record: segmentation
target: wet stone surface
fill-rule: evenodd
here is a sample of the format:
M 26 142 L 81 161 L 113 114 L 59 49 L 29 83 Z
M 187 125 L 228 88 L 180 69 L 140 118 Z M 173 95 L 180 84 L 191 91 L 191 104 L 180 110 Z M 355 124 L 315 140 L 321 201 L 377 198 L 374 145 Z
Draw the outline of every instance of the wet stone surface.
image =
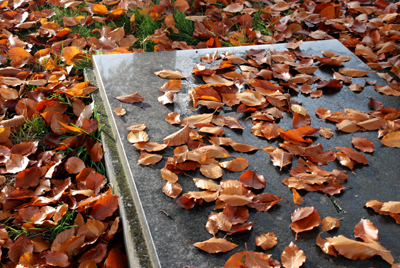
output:
M 103 100 L 109 112 L 118 107 L 123 107 L 128 112 L 122 118 L 112 114 L 111 120 L 122 144 L 122 153 L 129 167 L 128 174 L 134 181 L 147 224 L 160 266 L 168 268 L 190 266 L 199 268 L 222 267 L 228 258 L 235 253 L 246 250 L 264 252 L 279 260 L 283 249 L 293 241 L 306 254 L 307 260 L 303 267 L 391 267 L 379 257 L 363 260 L 349 260 L 342 257 L 334 257 L 324 254 L 314 242 L 321 231 L 321 227 L 299 234 L 295 242 L 295 234 L 289 227 L 291 222 L 290 216 L 299 206 L 293 204 L 292 193 L 289 188 L 282 184 L 282 180 L 289 177 L 289 170 L 297 165 L 297 156 L 290 166 L 285 167 L 281 170 L 273 165 L 268 154 L 261 150 L 251 153 L 238 153 L 224 146 L 233 156 L 247 158 L 250 170 L 257 168 L 257 173 L 264 175 L 268 186 L 262 191 L 285 198 L 267 212 L 259 212 L 251 208 L 249 221 L 254 223 L 253 230 L 227 236 L 227 240 L 240 245 L 232 251 L 225 253 L 209 254 L 186 244 L 207 240 L 212 237 L 206 230 L 205 226 L 209 214 L 214 211 L 214 202 L 196 206 L 190 210 L 183 209 L 161 191 L 165 181 L 161 178 L 160 170 L 165 164 L 166 156 L 173 156 L 173 148 L 170 147 L 161 152 L 165 159 L 153 166 L 142 166 L 137 164 L 140 152 L 129 143 L 126 137 L 129 132 L 126 127 L 132 125 L 146 123 L 146 130 L 152 142 L 163 143 L 163 138 L 179 130 L 180 126 L 173 126 L 165 121 L 165 115 L 173 111 L 179 113 L 182 118 L 199 113 L 213 112 L 204 107 L 193 108 L 187 92 L 189 88 L 202 84 L 201 78 L 192 77 L 182 81 L 182 90 L 175 95 L 175 104 L 163 106 L 156 99 L 164 93 L 157 89 L 169 80 L 155 76 L 154 72 L 164 69 L 179 70 L 185 75 L 189 75 L 194 65 L 200 62 L 200 57 L 208 53 L 213 53 L 216 49 L 94 56 L 98 82 L 107 97 Z M 368 219 L 379 229 L 379 242 L 392 252 L 395 262 L 400 262 L 400 248 L 397 243 L 400 236 L 400 226 L 390 217 L 376 214 L 370 209 L 365 209 L 364 204 L 371 199 L 378 199 L 384 202 L 398 200 L 400 167 L 398 163 L 399 149 L 385 147 L 377 139 L 377 131 L 361 131 L 350 134 L 334 131 L 334 136 L 329 140 L 317 135 L 314 142 L 321 143 L 326 151 L 335 146 L 352 147 L 352 137 L 357 136 L 370 139 L 375 144 L 375 152 L 371 154 L 364 154 L 369 162 L 369 166 L 357 165 L 353 173 L 336 161 L 322 167 L 330 172 L 335 168 L 347 171 L 349 178 L 343 185 L 348 188 L 341 194 L 331 197 L 320 192 L 299 192 L 305 199 L 305 206 L 315 206 L 322 218 L 329 216 L 343 219 L 339 228 L 323 235 L 322 237 L 343 235 L 354 240 L 353 229 L 363 216 Z M 323 127 L 336 128 L 334 124 L 320 120 L 315 115 L 315 110 L 319 107 L 327 108 L 333 112 L 344 111 L 338 106 L 369 112 L 369 96 L 382 102 L 385 107 L 400 108 L 399 98 L 377 93 L 372 86 L 366 85 L 362 93 L 353 93 L 346 84 L 341 90 L 327 90 L 320 99 L 314 99 L 302 94 L 292 94 L 292 98 L 308 110 L 312 120 L 311 127 Z M 300 47 L 302 52 L 322 56 L 320 50 L 329 50 L 341 55 L 353 56 L 350 61 L 343 64 L 345 68 L 355 68 L 361 70 L 371 70 L 336 40 L 325 41 L 303 43 Z M 225 135 L 240 143 L 250 144 L 260 148 L 269 145 L 278 146 L 279 140 L 270 142 L 251 133 L 251 119 L 245 120 L 250 114 L 236 114 L 246 129 L 238 131 L 224 127 Z M 278 245 L 272 249 L 265 251 L 254 245 L 255 237 L 268 232 L 274 232 L 278 239 Z M 243 57 L 250 48 L 281 51 L 286 50 L 284 43 L 275 45 L 255 46 L 217 49 L 220 53 L 225 51 Z M 137 92 L 146 100 L 142 103 L 127 104 L 112 98 Z M 191 178 L 181 174 L 178 179 L 185 192 L 198 190 Z M 372 72 L 365 77 L 353 79 L 353 83 L 365 85 L 365 79 L 378 81 L 376 85 L 385 85 L 384 81 Z M 332 78 L 332 68 L 320 68 L 314 75 L 325 80 Z M 278 124 L 286 130 L 292 127 L 292 116 L 287 112 Z M 237 180 L 242 172 L 237 173 L 224 171 L 222 178 Z M 233 116 L 237 108 L 224 107 L 219 114 Z M 192 176 L 204 178 L 199 171 L 187 173 Z M 222 237 L 226 234 L 220 231 L 216 237 Z

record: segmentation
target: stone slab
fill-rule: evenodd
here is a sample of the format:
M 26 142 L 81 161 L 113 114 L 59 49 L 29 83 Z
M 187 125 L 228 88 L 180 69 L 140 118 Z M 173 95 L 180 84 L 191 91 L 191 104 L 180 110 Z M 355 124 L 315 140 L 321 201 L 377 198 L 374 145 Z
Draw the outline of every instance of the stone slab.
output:
M 153 166 L 143 166 L 136 164 L 140 153 L 128 142 L 126 137 L 129 132 L 125 127 L 146 122 L 150 141 L 162 143 L 163 138 L 180 129 L 165 122 L 165 115 L 170 112 L 178 112 L 182 118 L 199 113 L 211 111 L 203 107 L 194 109 L 186 90 L 203 82 L 198 78 L 192 77 L 182 81 L 182 91 L 175 96 L 175 104 L 163 106 L 156 99 L 163 94 L 158 89 L 168 80 L 157 77 L 154 72 L 164 69 L 179 70 L 185 75 L 189 75 L 193 66 L 200 61 L 200 56 L 210 53 L 214 53 L 215 49 L 192 50 L 136 54 L 103 55 L 94 57 L 96 77 L 103 95 L 104 102 L 120 147 L 120 151 L 130 183 L 131 190 L 137 197 L 136 207 L 142 212 L 141 222 L 147 234 L 146 240 L 156 267 L 179 267 L 190 266 L 198 268 L 221 267 L 232 254 L 246 250 L 263 251 L 254 245 L 255 237 L 263 233 L 274 232 L 278 238 L 278 246 L 265 252 L 280 260 L 280 256 L 285 247 L 293 240 L 305 253 L 308 259 L 303 267 L 391 267 L 378 256 L 367 260 L 348 260 L 342 257 L 337 258 L 324 254 L 315 244 L 315 240 L 321 229 L 316 227 L 311 231 L 299 234 L 296 242 L 294 232 L 289 229 L 291 212 L 300 207 L 293 204 L 291 191 L 280 182 L 289 175 L 288 169 L 297 165 L 297 160 L 289 167 L 282 170 L 273 166 L 268 155 L 261 150 L 254 153 L 238 153 L 227 149 L 232 155 L 246 158 L 249 163 L 248 169 L 257 168 L 257 173 L 263 174 L 267 181 L 267 186 L 264 191 L 288 199 L 280 202 L 268 212 L 256 212 L 251 209 L 249 221 L 255 222 L 253 230 L 231 235 L 227 239 L 239 245 L 235 250 L 227 253 L 209 254 L 187 244 L 206 240 L 212 237 L 205 229 L 208 215 L 213 211 L 213 204 L 197 205 L 192 210 L 186 210 L 177 205 L 174 200 L 161 193 L 164 182 L 160 175 L 160 170 L 164 165 L 164 160 Z M 400 227 L 390 217 L 378 215 L 363 206 L 370 199 L 378 199 L 382 201 L 399 200 L 399 149 L 385 147 L 377 140 L 377 131 L 359 132 L 348 134 L 335 131 L 334 136 L 329 140 L 319 137 L 314 142 L 322 144 L 325 150 L 335 146 L 352 147 L 351 140 L 354 135 L 367 138 L 375 143 L 375 153 L 366 155 L 370 166 L 357 166 L 352 173 L 348 170 L 349 180 L 343 185 L 349 188 L 341 194 L 332 198 L 319 192 L 304 193 L 305 206 L 315 206 L 322 218 L 329 216 L 343 219 L 340 228 L 329 232 L 329 236 L 341 234 L 349 238 L 354 238 L 353 233 L 354 227 L 363 216 L 369 219 L 378 227 L 381 244 L 392 252 L 396 262 L 400 262 L 400 249 L 397 245 L 400 237 Z M 340 90 L 327 93 L 317 100 L 300 94 L 292 97 L 308 110 L 312 120 L 311 126 L 335 128 L 334 124 L 319 120 L 314 113 L 316 108 L 323 107 L 333 111 L 342 111 L 339 107 L 370 111 L 368 106 L 369 96 L 383 102 L 384 106 L 400 109 L 400 103 L 398 98 L 377 93 L 372 86 L 368 86 L 360 93 L 354 93 L 345 86 Z M 320 50 L 330 50 L 342 55 L 353 56 L 349 62 L 344 63 L 345 67 L 372 71 L 337 40 L 315 42 L 305 42 L 300 47 L 302 52 L 321 56 Z M 278 141 L 269 142 L 251 134 L 251 120 L 244 121 L 250 114 L 238 114 L 246 129 L 237 132 L 224 127 L 226 136 L 238 142 L 250 144 L 260 148 L 269 145 L 277 146 Z M 217 49 L 220 53 L 225 51 L 243 57 L 247 49 L 286 50 L 285 44 L 224 48 Z M 122 103 L 112 97 L 130 94 L 138 91 L 146 102 L 132 104 Z M 184 192 L 198 190 L 192 180 L 181 174 L 179 180 Z M 324 79 L 332 77 L 332 68 L 319 68 L 315 75 Z M 285 129 L 291 128 L 292 118 L 287 114 L 278 124 Z M 125 116 L 119 118 L 112 113 L 112 109 L 123 106 L 127 112 Z M 327 170 L 347 169 L 334 162 L 322 167 Z M 378 81 L 376 85 L 385 85 L 384 81 L 372 72 L 365 78 Z M 223 179 L 237 179 L 241 173 L 224 172 Z M 220 114 L 225 115 L 234 115 L 236 111 L 226 106 Z M 168 148 L 161 153 L 167 157 L 173 155 L 173 148 Z M 353 83 L 365 84 L 364 78 L 353 78 Z M 191 172 L 191 176 L 202 177 L 199 172 Z M 334 203 L 338 204 L 343 211 L 338 210 Z M 225 233 L 219 232 L 217 236 L 222 237 Z M 166 212 L 172 217 L 167 217 L 161 210 Z

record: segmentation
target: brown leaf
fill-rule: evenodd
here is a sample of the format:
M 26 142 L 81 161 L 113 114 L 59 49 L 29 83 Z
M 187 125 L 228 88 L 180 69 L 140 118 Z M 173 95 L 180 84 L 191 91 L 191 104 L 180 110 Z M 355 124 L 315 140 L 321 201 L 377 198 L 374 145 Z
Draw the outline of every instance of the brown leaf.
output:
M 181 185 L 176 182 L 172 183 L 171 182 L 167 182 L 162 188 L 164 193 L 168 196 L 172 198 L 177 198 L 182 191 L 182 189 Z
M 132 130 L 127 136 L 128 141 L 131 143 L 139 143 L 147 142 L 149 139 L 148 135 L 145 131 L 139 130 L 140 131 L 135 130 Z
M 326 240 L 321 237 L 320 234 L 319 234 L 316 240 L 316 244 L 320 247 L 323 252 L 329 255 L 331 255 L 337 257 L 337 252 L 334 246 Z
M 227 126 L 232 129 L 244 129 L 244 126 L 240 124 L 239 119 L 236 118 L 231 116 L 227 116 L 223 118 L 225 119 L 224 120 Z
M 11 158 L 6 161 L 6 169 L 8 173 L 12 173 L 13 174 L 18 173 L 24 170 L 25 170 L 29 163 L 29 159 L 25 156 L 18 154 L 11 154 Z
M 239 177 L 239 181 L 246 187 L 248 187 L 256 189 L 262 189 L 266 186 L 266 182 L 263 175 L 260 175 L 255 172 L 255 169 L 254 171 L 248 170 Z
M 115 97 L 113 98 L 117 99 L 122 102 L 129 103 L 133 103 L 142 101 L 146 101 L 145 100 L 139 93 L 135 92 L 135 93 L 123 96 Z
M 40 177 L 44 175 L 41 169 L 37 167 L 31 167 L 33 168 L 26 169 L 16 175 L 15 186 L 17 187 L 26 188 L 38 186 Z
M 364 71 L 356 69 L 350 68 L 344 68 L 340 70 L 340 73 L 347 76 L 354 77 L 361 77 L 366 75 L 370 72 L 368 71 Z
M 166 121 L 171 124 L 181 124 L 180 116 L 181 115 L 175 112 L 171 112 L 167 114 L 165 118 Z
M 220 165 L 223 168 L 233 172 L 238 172 L 242 171 L 248 167 L 248 161 L 244 158 L 240 158 L 242 157 L 229 161 L 221 162 Z
M 76 174 L 80 172 L 85 166 L 84 162 L 79 158 L 77 157 L 69 157 L 65 163 L 64 162 L 64 167 L 67 172 L 72 174 Z
M 222 170 L 217 160 L 212 161 L 210 160 L 209 162 L 205 163 L 200 166 L 200 170 L 201 174 L 208 178 L 215 179 L 220 178 L 222 175 Z
M 146 129 L 147 125 L 148 124 L 136 124 L 138 125 L 134 125 L 126 127 L 126 129 L 131 131 L 134 132 L 138 132 L 143 130 Z
M 285 268 L 297 268 L 301 267 L 306 260 L 306 257 L 303 251 L 298 248 L 292 241 L 290 245 L 285 248 L 281 256 L 281 260 L 282 264 Z
M 190 127 L 187 125 L 180 130 L 164 138 L 163 142 L 169 146 L 177 146 L 188 143 L 189 139 Z
M 110 194 L 107 194 L 102 196 L 99 200 L 97 200 L 94 206 L 90 215 L 94 218 L 101 221 L 112 215 L 114 212 L 118 207 L 118 202 L 119 196 L 114 195 Z
M 174 71 L 166 69 L 164 69 L 162 70 L 157 72 L 153 72 L 157 75 L 162 78 L 180 79 L 184 79 L 187 78 L 187 77 L 183 75 L 180 71 Z
M 391 147 L 395 147 L 400 148 L 400 131 L 396 131 L 389 133 L 384 136 L 381 140 L 382 143 L 386 146 Z
M 206 190 L 213 191 L 217 191 L 220 189 L 220 185 L 211 180 L 197 178 L 193 178 L 193 180 L 196 186 L 201 189 Z
M 393 213 L 400 213 L 400 201 L 391 201 L 387 202 L 384 202 L 382 205 L 381 210 L 382 212 Z
M 18 238 L 13 244 L 10 249 L 8 253 L 8 256 L 11 261 L 15 263 L 18 263 L 20 258 L 24 253 L 28 252 L 32 253 L 33 251 L 33 245 L 30 239 L 24 235 Z
M 70 263 L 68 260 L 68 256 L 65 254 L 60 252 L 54 251 L 47 251 L 44 255 L 46 262 L 49 265 L 61 267 L 66 267 L 70 265 Z
M 138 149 L 140 150 L 144 150 L 148 152 L 159 151 L 163 150 L 168 146 L 165 144 L 161 144 L 154 142 L 138 142 L 133 145 L 133 146 Z
M 349 259 L 366 259 L 374 256 L 379 254 L 384 251 L 372 243 L 361 242 L 353 240 L 347 238 L 342 235 L 330 238 L 330 237 L 326 240 L 335 247 L 339 254 Z
M 370 153 L 374 152 L 374 143 L 369 140 L 365 138 L 359 137 L 353 137 L 352 140 L 352 142 L 355 148 L 356 148 L 363 152 L 366 152 Z
M 170 80 L 164 84 L 159 90 L 163 92 L 169 92 L 176 93 L 180 91 L 182 86 L 181 84 L 181 80 Z
M 328 216 L 322 220 L 321 227 L 324 232 L 329 231 L 340 226 L 340 222 L 339 219 Z
M 128 263 L 127 256 L 118 248 L 115 247 L 110 250 L 110 251 L 104 264 L 106 268 L 115 268 L 128 267 Z
M 329 128 L 321 127 L 319 131 L 319 134 L 323 137 L 329 139 L 333 136 L 333 130 Z
M 269 268 L 271 267 L 276 268 L 280 267 L 280 263 L 278 261 L 271 258 L 271 254 L 266 254 L 258 252 L 248 251 L 241 251 L 243 252 L 236 253 L 230 257 L 227 261 L 224 266 L 224 268 L 252 268 L 256 267 Z
M 209 253 L 227 252 L 237 247 L 239 245 L 237 245 L 226 240 L 227 239 L 217 238 L 214 237 L 210 239 L 202 242 L 198 242 L 192 245 L 200 249 Z
M 261 234 L 261 236 L 257 236 L 255 239 L 255 243 L 256 245 L 261 247 L 263 250 L 267 250 L 276 246 L 278 241 L 277 238 L 273 232 L 271 232 L 267 234 Z
M 145 150 L 142 150 L 140 156 L 138 160 L 138 164 L 145 165 L 154 165 L 154 164 L 159 162 L 163 158 L 162 155 L 154 154 L 147 153 Z
M 160 171 L 161 171 L 161 175 L 163 179 L 167 180 L 169 182 L 174 183 L 178 181 L 178 176 L 174 173 L 167 169 L 168 168 L 163 167 Z
M 359 223 L 355 226 L 354 233 L 355 237 L 360 238 L 365 242 L 369 242 L 371 240 L 377 241 L 379 239 L 378 234 L 378 230 L 369 219 L 361 219 Z
M 292 163 L 293 156 L 295 156 L 291 153 L 288 153 L 279 148 L 277 148 L 271 153 L 269 153 L 269 155 L 274 166 L 279 166 L 281 171 L 283 167 Z
M 291 229 L 296 232 L 296 239 L 298 233 L 311 230 L 315 227 L 319 226 L 321 223 L 321 219 L 317 211 L 314 207 L 303 207 L 305 208 L 300 208 L 295 210 L 293 214 L 292 212 L 291 218 L 292 222 L 290 226 Z
M 258 211 L 267 211 L 273 206 L 281 200 L 282 200 L 282 198 L 278 196 L 276 196 L 270 193 L 261 193 L 263 194 L 259 194 L 252 199 L 252 203 L 248 204 L 247 206 L 251 208 L 255 208 Z
M 126 110 L 122 107 L 118 107 L 114 109 L 114 113 L 118 116 L 122 116 L 126 114 Z

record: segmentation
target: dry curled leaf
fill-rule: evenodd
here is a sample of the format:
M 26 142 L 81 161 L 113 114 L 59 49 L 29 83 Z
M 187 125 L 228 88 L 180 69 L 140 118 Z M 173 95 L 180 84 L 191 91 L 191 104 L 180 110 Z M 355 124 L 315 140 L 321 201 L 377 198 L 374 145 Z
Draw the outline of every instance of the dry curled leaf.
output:
M 155 72 L 154 73 L 158 76 L 162 78 L 180 79 L 184 79 L 187 78 L 187 77 L 183 75 L 180 71 L 176 71 L 165 69 L 163 69 L 163 70 Z
M 293 160 L 294 155 L 291 153 L 286 152 L 279 148 L 277 148 L 271 153 L 269 153 L 269 155 L 274 166 L 278 166 L 282 170 L 283 167 L 292 163 L 292 158 Z
M 126 114 L 126 110 L 122 107 L 118 107 L 114 109 L 114 113 L 118 116 L 120 116 L 120 117 L 125 115 Z
M 174 125 L 175 124 L 179 124 L 177 125 L 181 124 L 180 116 L 181 115 L 175 112 L 170 112 L 172 113 L 168 113 L 165 117 L 165 120 L 169 123 Z
M 340 225 L 340 223 L 339 219 L 328 216 L 322 220 L 321 225 L 322 229 L 324 232 L 332 230 L 335 228 L 338 228 Z
M 289 246 L 286 247 L 281 255 L 281 259 L 282 265 L 286 268 L 297 268 L 301 267 L 306 260 L 306 257 L 303 251 L 298 248 L 292 241 Z
M 233 254 L 227 261 L 224 266 L 224 268 L 246 268 L 263 267 L 268 268 L 270 267 L 275 268 L 279 268 L 280 266 L 280 262 L 271 258 L 271 254 L 267 254 L 258 252 L 248 251 L 244 251 Z
M 262 250 L 267 250 L 276 246 L 278 241 L 277 238 L 273 232 L 271 232 L 267 234 L 261 234 L 261 235 L 256 237 L 255 240 L 255 244 L 260 247 L 264 249 Z
M 260 175 L 255 172 L 255 170 L 253 171 L 249 170 L 245 172 L 239 177 L 239 181 L 246 187 L 257 189 L 262 189 L 265 187 L 266 183 L 266 182 L 263 175 Z
M 298 233 L 311 230 L 315 227 L 319 226 L 321 223 L 321 219 L 318 212 L 317 211 L 314 207 L 303 207 L 305 208 L 300 208 L 295 210 L 293 214 L 292 212 L 291 218 L 292 222 L 290 226 L 291 229 L 295 232 L 296 232 L 296 239 Z

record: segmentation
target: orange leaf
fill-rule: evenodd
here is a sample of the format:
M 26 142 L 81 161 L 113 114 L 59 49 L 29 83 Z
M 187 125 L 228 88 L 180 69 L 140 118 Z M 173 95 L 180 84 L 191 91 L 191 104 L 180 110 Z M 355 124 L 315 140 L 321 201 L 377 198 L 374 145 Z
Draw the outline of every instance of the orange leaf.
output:
M 239 245 L 237 245 L 226 240 L 227 239 L 217 238 L 214 237 L 210 239 L 202 242 L 198 242 L 192 245 L 200 249 L 209 253 L 227 252 L 237 247 Z
M 97 201 L 93 207 L 91 214 L 91 216 L 98 220 L 102 221 L 103 220 L 110 216 L 114 213 L 114 211 L 118 209 L 118 202 L 119 196 L 108 194 L 104 195 L 98 200 Z
M 279 148 L 277 148 L 271 153 L 269 153 L 269 155 L 274 166 L 278 166 L 282 170 L 283 167 L 287 165 L 292 163 L 292 158 L 293 160 L 294 155 L 291 153 L 286 152 Z
M 72 60 L 74 56 L 82 52 L 81 51 L 79 48 L 72 46 L 68 46 L 63 49 L 63 54 L 65 62 L 70 65 L 74 65 L 74 62 Z
M 301 206 L 304 201 L 305 201 L 303 197 L 301 197 L 299 193 L 298 193 L 296 189 L 292 188 L 293 198 L 295 204 Z
M 248 187 L 256 189 L 262 189 L 266 186 L 266 182 L 263 175 L 260 175 L 255 172 L 255 169 L 254 171 L 248 170 L 239 177 L 239 181 L 246 187 Z
M 329 231 L 340 226 L 340 222 L 339 219 L 328 216 L 322 220 L 321 227 L 324 232 Z
M 352 142 L 354 146 L 355 147 L 363 152 L 367 152 L 370 153 L 374 152 L 374 143 L 369 140 L 365 138 L 359 137 L 353 137 L 352 140 Z
M 128 267 L 128 265 L 127 256 L 118 248 L 113 247 L 110 251 L 105 262 L 105 267 L 108 268 L 117 268 Z
M 227 261 L 224 266 L 224 268 L 244 268 L 265 267 L 280 267 L 280 263 L 276 260 L 272 259 L 270 254 L 268 254 L 257 252 L 248 251 L 244 251 L 242 252 L 236 253 L 230 257 Z
M 96 14 L 103 15 L 107 15 L 108 13 L 107 7 L 105 5 L 99 4 L 94 4 L 93 7 L 93 12 Z
M 344 68 L 340 70 L 340 72 L 341 74 L 346 75 L 352 77 L 361 77 L 366 75 L 371 72 L 367 71 L 362 71 L 357 69 L 349 68 Z
M 20 258 L 24 253 L 28 252 L 32 253 L 33 251 L 33 245 L 31 241 L 28 237 L 24 236 L 20 236 L 12 245 L 8 253 L 8 256 L 11 261 L 15 263 L 18 263 Z
M 282 264 L 285 268 L 297 268 L 301 267 L 306 260 L 306 257 L 303 251 L 298 248 L 292 241 L 290 245 L 285 248 L 281 256 L 281 260 Z
M 171 124 L 181 124 L 180 116 L 181 115 L 175 112 L 171 112 L 167 114 L 165 118 L 166 121 Z

